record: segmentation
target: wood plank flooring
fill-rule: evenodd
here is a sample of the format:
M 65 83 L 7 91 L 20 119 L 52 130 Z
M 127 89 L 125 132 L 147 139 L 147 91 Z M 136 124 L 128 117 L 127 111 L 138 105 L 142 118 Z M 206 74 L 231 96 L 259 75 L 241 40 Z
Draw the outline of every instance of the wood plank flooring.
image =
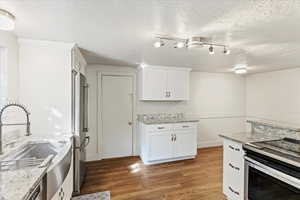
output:
M 199 149 L 197 158 L 192 160 L 179 161 L 168 163 L 155 165 L 145 166 L 138 157 L 133 157 L 102 160 L 103 161 L 89 162 L 87 165 L 87 176 L 84 184 L 82 188 L 82 194 L 91 193 L 102 191 L 111 190 L 112 200 L 218 200 L 225 199 L 222 193 L 222 147 L 215 147 L 213 148 Z

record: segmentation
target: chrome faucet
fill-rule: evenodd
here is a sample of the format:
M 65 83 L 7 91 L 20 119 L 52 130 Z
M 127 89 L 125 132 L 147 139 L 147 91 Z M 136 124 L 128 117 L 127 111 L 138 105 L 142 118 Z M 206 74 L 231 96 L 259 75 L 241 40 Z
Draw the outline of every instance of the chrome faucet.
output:
M 26 125 L 26 132 L 25 136 L 29 136 L 31 135 L 30 130 L 30 123 L 29 116 L 30 114 L 27 109 L 23 105 L 15 103 L 10 103 L 1 108 L 0 113 L 0 154 L 3 154 L 2 143 L 3 143 L 2 138 L 2 130 L 3 126 L 11 126 Z M 3 113 L 6 108 L 10 107 L 12 106 L 22 108 L 26 115 L 26 123 L 18 123 L 4 124 L 2 121 L 2 117 Z

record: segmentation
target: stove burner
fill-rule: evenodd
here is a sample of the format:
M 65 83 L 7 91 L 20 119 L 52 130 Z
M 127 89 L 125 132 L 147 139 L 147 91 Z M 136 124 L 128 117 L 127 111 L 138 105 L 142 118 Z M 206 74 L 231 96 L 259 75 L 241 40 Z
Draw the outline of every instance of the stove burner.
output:
M 259 142 L 251 143 L 258 147 L 267 149 L 280 152 L 294 157 L 300 158 L 300 140 L 298 140 L 290 138 L 285 138 L 278 140 L 267 141 L 261 142 Z
M 300 154 L 300 140 L 297 140 L 289 138 L 283 138 L 285 139 L 274 141 L 268 141 L 263 143 L 280 148 L 284 149 L 285 150 Z

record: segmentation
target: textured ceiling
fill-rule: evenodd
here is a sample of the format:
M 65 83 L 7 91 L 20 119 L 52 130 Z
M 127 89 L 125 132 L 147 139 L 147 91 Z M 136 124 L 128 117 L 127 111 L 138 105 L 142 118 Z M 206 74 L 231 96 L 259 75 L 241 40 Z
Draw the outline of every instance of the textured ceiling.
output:
M 285 68 L 300 67 L 300 0 L 211 0 L 207 1 L 195 0 L 0 0 L 0 8 L 10 10 L 16 17 L 16 28 L 15 32 L 19 37 L 76 42 L 83 50 L 89 64 L 95 63 L 117 65 L 135 65 L 142 62 L 150 64 L 176 66 L 191 67 L 195 70 L 214 72 L 228 72 L 237 64 L 248 64 L 251 73 L 276 70 Z M 222 49 L 216 49 L 215 55 L 208 55 L 208 48 L 189 50 L 183 49 L 163 48 L 157 49 L 153 48 L 154 34 L 165 34 L 179 37 L 196 36 L 204 36 L 212 38 L 214 41 L 228 45 L 231 49 L 231 55 L 222 55 Z

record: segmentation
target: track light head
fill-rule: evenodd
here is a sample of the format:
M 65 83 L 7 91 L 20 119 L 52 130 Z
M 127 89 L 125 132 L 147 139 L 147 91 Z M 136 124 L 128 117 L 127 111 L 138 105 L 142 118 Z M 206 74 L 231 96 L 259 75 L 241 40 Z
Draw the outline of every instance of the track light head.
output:
M 212 55 L 214 54 L 214 49 L 212 45 L 209 47 L 209 54 Z
M 231 54 L 230 53 L 230 50 L 225 47 L 224 46 L 224 50 L 223 53 L 227 55 Z
M 181 41 L 177 42 L 176 41 L 174 48 L 181 48 L 185 47 L 185 42 Z
M 154 42 L 153 46 L 156 48 L 158 48 L 164 46 L 164 42 L 161 40 Z

